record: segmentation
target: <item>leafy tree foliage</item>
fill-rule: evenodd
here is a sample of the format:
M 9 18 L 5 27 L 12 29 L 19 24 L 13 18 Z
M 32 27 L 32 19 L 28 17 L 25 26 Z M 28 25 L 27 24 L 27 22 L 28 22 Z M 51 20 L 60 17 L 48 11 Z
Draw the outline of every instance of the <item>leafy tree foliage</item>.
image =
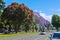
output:
M 58 32 L 58 28 L 60 27 L 60 16 L 59 16 L 55 14 L 52 16 L 52 22 L 53 26 L 57 29 Z
M 14 25 L 14 30 L 15 28 L 16 34 L 18 32 L 20 25 L 23 25 L 21 24 L 26 23 L 27 26 L 29 23 L 30 19 L 31 20 L 33 16 L 33 11 L 31 10 L 26 6 L 22 3 L 23 4 L 19 4 L 15 2 L 13 3 L 6 8 L 4 10 L 1 18 L 2 18 L 3 23 L 5 19 L 6 20 L 8 21 L 6 22 L 10 22 L 9 23 Z M 29 27 L 30 26 L 28 26 L 28 27 Z
M 2 32 L 3 26 L 2 21 L 1 23 L 1 18 L 2 12 L 5 6 L 5 4 L 4 0 L 0 0 L 0 32 Z
M 0 12 L 4 9 L 5 5 L 5 4 L 4 0 L 0 0 Z
M 49 31 L 50 23 L 50 22 L 41 16 L 38 12 L 34 12 L 34 20 L 37 25 L 38 23 L 40 28 L 39 29 L 45 29 L 45 26 Z M 43 28 L 41 28 L 41 27 L 42 27 Z M 42 30 L 40 30 L 40 31 L 41 31 Z

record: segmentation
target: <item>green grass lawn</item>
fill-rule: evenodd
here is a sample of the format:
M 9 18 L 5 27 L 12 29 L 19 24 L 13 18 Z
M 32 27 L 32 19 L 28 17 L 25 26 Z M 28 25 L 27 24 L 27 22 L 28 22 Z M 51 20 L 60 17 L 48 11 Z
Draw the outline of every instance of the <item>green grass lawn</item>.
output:
M 15 36 L 24 36 L 28 34 L 37 34 L 39 32 L 26 32 L 28 33 L 24 32 L 22 32 L 15 34 L 16 33 L 12 34 L 0 34 L 0 38 L 12 37 Z

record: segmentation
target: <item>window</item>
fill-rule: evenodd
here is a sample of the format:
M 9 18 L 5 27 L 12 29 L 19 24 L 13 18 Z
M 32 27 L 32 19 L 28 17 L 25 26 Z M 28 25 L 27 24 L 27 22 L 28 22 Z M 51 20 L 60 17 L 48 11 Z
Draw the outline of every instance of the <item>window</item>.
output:
M 54 39 L 60 39 L 60 33 L 54 33 L 53 36 Z

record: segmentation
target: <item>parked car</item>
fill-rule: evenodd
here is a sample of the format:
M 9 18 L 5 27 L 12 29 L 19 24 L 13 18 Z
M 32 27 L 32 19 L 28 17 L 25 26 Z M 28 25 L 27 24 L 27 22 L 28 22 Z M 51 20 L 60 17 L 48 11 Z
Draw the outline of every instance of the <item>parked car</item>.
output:
M 44 32 L 40 32 L 40 35 L 45 35 L 46 34 L 45 30 Z
M 52 34 L 50 34 L 50 36 L 48 40 L 60 40 L 60 32 L 55 32 Z

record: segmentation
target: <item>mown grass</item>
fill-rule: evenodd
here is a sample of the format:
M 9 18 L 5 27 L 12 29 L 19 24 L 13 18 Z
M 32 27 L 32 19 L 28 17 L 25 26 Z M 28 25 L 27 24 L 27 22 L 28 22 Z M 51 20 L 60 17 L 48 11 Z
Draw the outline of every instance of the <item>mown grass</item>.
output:
M 24 36 L 28 34 L 37 34 L 39 32 L 21 32 L 19 33 L 15 34 L 17 33 L 9 34 L 0 34 L 0 38 L 12 37 L 15 36 Z

